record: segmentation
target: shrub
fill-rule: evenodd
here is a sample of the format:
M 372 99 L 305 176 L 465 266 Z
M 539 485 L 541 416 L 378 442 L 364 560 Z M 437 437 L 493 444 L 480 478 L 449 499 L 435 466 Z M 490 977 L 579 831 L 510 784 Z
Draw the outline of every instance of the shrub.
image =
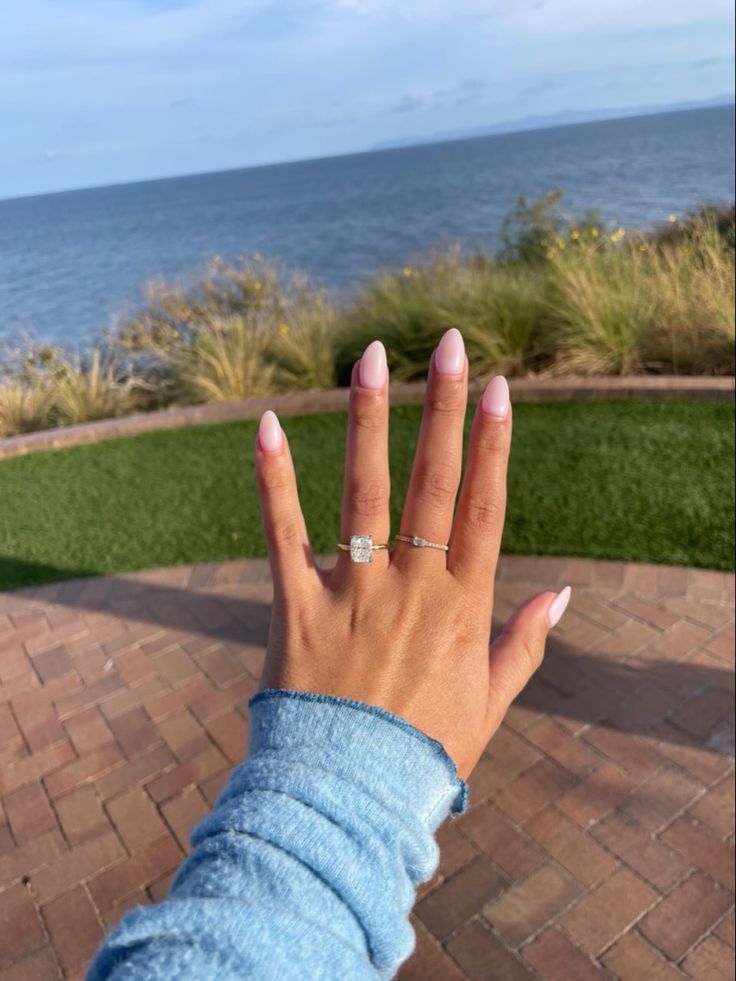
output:
M 136 387 L 143 385 L 130 377 L 121 377 L 120 369 L 110 358 L 106 362 L 101 352 L 94 349 L 87 363 L 61 361 L 52 368 L 49 380 L 54 414 L 61 425 L 70 425 L 128 414 L 137 408 Z
M 734 371 L 734 287 L 732 255 L 714 223 L 704 219 L 681 233 L 678 243 L 655 247 L 639 235 L 628 242 L 619 239 L 614 248 L 589 243 L 582 248 L 556 250 L 548 263 L 550 320 L 544 346 L 554 357 L 556 371 L 592 374 L 623 374 L 642 371 L 726 373 Z
M 221 317 L 195 329 L 189 342 L 170 351 L 170 361 L 173 373 L 175 400 L 187 402 L 218 402 L 235 400 L 266 394 L 272 389 L 273 367 L 267 360 L 268 337 L 265 332 L 248 324 L 242 316 Z
M 273 368 L 273 382 L 278 391 L 291 391 L 303 389 L 321 389 L 334 387 L 337 381 L 336 372 L 336 351 L 339 339 L 340 325 L 335 310 L 321 293 L 311 294 L 305 289 L 300 299 L 290 304 L 279 324 L 270 333 L 270 338 L 267 348 L 267 357 Z
M 498 256 L 465 253 L 458 248 L 432 254 L 397 272 L 385 272 L 339 303 L 298 275 L 286 276 L 278 264 L 255 257 L 231 262 L 213 258 L 200 278 L 181 284 L 151 283 L 141 309 L 121 320 L 82 358 L 69 358 L 57 349 L 28 344 L 0 357 L 0 434 L 4 435 L 152 409 L 172 404 L 233 400 L 276 392 L 348 384 L 352 366 L 375 337 L 384 341 L 392 374 L 397 381 L 423 378 L 441 334 L 452 325 L 463 331 L 472 375 L 544 373 L 609 373 L 652 372 L 725 374 L 734 372 L 734 209 L 706 207 L 641 235 L 607 230 L 594 211 L 574 220 L 562 210 L 559 191 L 533 202 L 521 197 L 503 225 L 504 250 Z
M 33 382 L 7 378 L 0 382 L 0 437 L 9 437 L 23 433 L 46 429 L 53 425 L 52 402 L 50 388 L 39 380 Z

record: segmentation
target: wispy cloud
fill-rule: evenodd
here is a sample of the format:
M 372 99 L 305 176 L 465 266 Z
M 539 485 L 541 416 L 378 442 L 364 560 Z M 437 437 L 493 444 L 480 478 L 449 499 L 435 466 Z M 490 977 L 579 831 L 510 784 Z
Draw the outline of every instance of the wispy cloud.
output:
M 488 88 L 488 83 L 480 78 L 474 77 L 463 80 L 456 85 L 427 91 L 406 93 L 390 106 L 388 111 L 392 113 L 404 113 L 427 109 L 438 109 L 449 105 L 456 106 L 465 105 L 480 99 Z
M 725 65 L 730 65 L 734 63 L 735 58 L 733 53 L 726 56 L 711 57 L 699 59 L 691 62 L 691 69 L 698 70 Z
M 91 183 L 351 151 L 402 136 L 486 125 L 504 119 L 612 104 L 629 105 L 707 97 L 730 89 L 733 9 L 725 0 L 563 0 L 289 0 L 0 0 L 0 104 L 4 141 L 0 162 L 0 196 L 50 187 L 46 174 L 52 169 L 60 185 Z
M 191 96 L 171 100 L 168 104 L 168 108 L 177 110 L 190 107 L 196 104 L 196 99 Z

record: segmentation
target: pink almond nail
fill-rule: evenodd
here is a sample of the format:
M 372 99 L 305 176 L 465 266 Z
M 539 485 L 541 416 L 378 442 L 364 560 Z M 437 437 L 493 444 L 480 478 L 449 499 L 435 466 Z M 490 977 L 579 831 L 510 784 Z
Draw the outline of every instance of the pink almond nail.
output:
M 261 450 L 268 453 L 273 453 L 277 452 L 281 449 L 283 442 L 283 434 L 277 415 L 271 410 L 267 410 L 261 418 L 258 433 L 258 440 Z
M 450 328 L 443 336 L 435 352 L 434 364 L 437 371 L 442 374 L 455 375 L 462 374 L 465 366 L 465 351 L 463 339 L 460 331 L 455 328 Z
M 380 390 L 385 386 L 388 376 L 387 359 L 384 345 L 378 340 L 374 340 L 366 349 L 360 361 L 359 372 L 359 378 L 361 386 L 369 389 Z
M 547 616 L 550 628 L 553 628 L 561 619 L 569 603 L 571 596 L 571 586 L 565 586 L 552 601 L 549 606 L 547 612 Z
M 482 397 L 481 405 L 484 412 L 498 419 L 504 419 L 508 414 L 510 401 L 509 398 L 509 388 L 508 383 L 505 377 L 499 375 L 493 378 L 487 386 Z

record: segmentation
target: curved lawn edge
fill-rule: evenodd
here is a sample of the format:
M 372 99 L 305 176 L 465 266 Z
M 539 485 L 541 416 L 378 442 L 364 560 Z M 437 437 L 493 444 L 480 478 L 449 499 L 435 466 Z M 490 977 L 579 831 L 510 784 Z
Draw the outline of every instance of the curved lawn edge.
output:
M 150 432 L 232 421 L 257 419 L 269 407 L 284 417 L 346 410 L 348 402 L 349 388 L 327 390 L 291 393 L 251 398 L 232 402 L 182 407 L 21 435 L 0 440 L 0 460 L 44 450 L 53 450 Z M 584 377 L 565 376 L 557 378 L 511 378 L 510 383 L 512 399 L 521 402 L 535 402 L 577 400 L 617 400 L 630 399 L 681 400 L 690 399 L 735 402 L 735 377 L 687 376 L 644 376 Z M 418 404 L 424 399 L 424 382 L 392 383 L 390 393 L 392 405 Z M 468 385 L 470 402 L 479 400 L 484 386 L 483 381 L 475 380 Z

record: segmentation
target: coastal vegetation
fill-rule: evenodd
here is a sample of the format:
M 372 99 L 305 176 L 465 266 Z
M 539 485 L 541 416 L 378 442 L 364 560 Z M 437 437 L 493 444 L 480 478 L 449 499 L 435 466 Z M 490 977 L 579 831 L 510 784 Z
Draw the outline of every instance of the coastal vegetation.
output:
M 336 297 L 258 255 L 235 262 L 214 258 L 203 276 L 189 284 L 150 283 L 140 309 L 103 331 L 89 351 L 71 355 L 61 349 L 30 342 L 0 355 L 0 437 L 176 405 L 235 400 L 256 395 L 348 384 L 352 365 L 368 342 L 378 337 L 385 343 L 394 379 L 422 379 L 433 349 L 444 330 L 455 325 L 464 333 L 472 376 L 537 374 L 734 374 L 734 209 L 703 208 L 683 218 L 672 215 L 659 228 L 645 233 L 607 227 L 593 212 L 577 218 L 565 215 L 557 192 L 532 203 L 521 198 L 505 222 L 498 254 L 468 253 L 459 248 L 427 255 L 401 269 L 380 273 L 347 297 Z
M 507 523 L 502 547 L 506 553 L 545 554 L 666 563 L 732 570 L 734 551 L 733 413 L 732 405 L 706 402 L 590 402 L 520 403 L 514 407 L 515 441 L 510 463 Z M 252 455 L 257 422 L 241 422 L 157 432 L 5 460 L 0 468 L 0 589 L 87 575 L 265 555 Z M 288 418 L 286 426 L 299 480 L 302 503 L 315 551 L 332 554 L 338 534 L 346 418 L 344 412 Z M 397 406 L 391 412 L 392 524 L 397 529 L 421 413 L 420 406 Z

